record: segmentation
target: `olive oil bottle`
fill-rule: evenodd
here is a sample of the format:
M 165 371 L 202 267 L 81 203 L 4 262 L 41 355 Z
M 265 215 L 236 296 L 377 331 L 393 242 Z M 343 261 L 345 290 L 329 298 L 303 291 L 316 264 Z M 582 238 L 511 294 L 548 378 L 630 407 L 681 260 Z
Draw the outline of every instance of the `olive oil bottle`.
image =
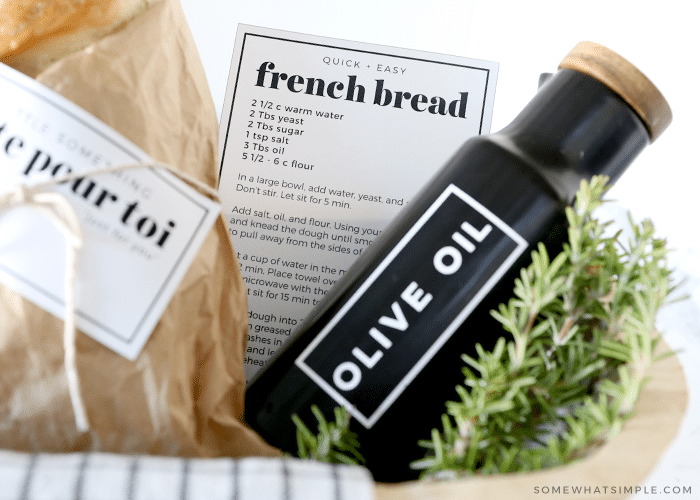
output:
M 353 417 L 352 430 L 357 433 L 367 465 L 377 481 L 390 482 L 414 478 L 408 463 L 424 456 L 417 440 L 429 438 L 431 428 L 439 427 L 445 401 L 455 397 L 454 386 L 462 382 L 460 353 L 474 354 L 475 343 L 490 347 L 504 332 L 488 312 L 509 299 L 518 270 L 529 263 L 529 252 L 542 240 L 554 254 L 565 239 L 564 207 L 572 202 L 581 180 L 603 173 L 616 181 L 641 150 L 661 134 L 671 121 L 670 107 L 654 85 L 635 67 L 610 49 L 585 41 L 574 48 L 519 115 L 501 132 L 469 139 L 380 235 L 311 313 L 294 337 L 250 383 L 246 396 L 246 422 L 270 443 L 292 454 L 296 449 L 296 432 L 290 415 L 297 413 L 306 422 L 315 422 L 309 408 L 315 404 L 331 419 L 334 406 L 344 405 Z

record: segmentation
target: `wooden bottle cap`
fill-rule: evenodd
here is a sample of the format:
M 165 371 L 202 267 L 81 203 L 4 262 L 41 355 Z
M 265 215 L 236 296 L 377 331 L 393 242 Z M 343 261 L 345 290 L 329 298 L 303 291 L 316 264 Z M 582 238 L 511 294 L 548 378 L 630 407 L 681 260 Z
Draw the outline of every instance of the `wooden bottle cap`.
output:
M 637 68 L 625 59 L 613 51 L 597 43 L 585 41 L 576 45 L 559 65 L 559 69 L 571 69 L 588 75 L 598 80 L 615 92 L 639 115 L 648 130 L 651 142 L 655 141 L 668 126 L 672 119 L 672 113 L 669 105 L 663 96 L 653 83 Z

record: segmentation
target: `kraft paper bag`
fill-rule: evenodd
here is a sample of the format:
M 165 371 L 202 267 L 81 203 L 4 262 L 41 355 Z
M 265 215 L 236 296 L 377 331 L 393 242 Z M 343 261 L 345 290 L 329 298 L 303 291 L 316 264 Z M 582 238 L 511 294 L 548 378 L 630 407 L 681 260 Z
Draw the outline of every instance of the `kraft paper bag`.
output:
M 0 284 L 0 448 L 33 452 L 92 451 L 192 456 L 278 455 L 243 423 L 245 381 L 243 362 L 248 324 L 246 289 L 221 215 L 211 230 L 141 354 L 133 363 L 79 332 L 76 341 L 77 370 L 90 426 L 88 433 L 77 432 L 64 369 L 63 322 Z M 158 161 L 164 162 L 215 188 L 218 176 L 217 157 L 218 123 L 206 78 L 180 6 L 176 0 L 151 1 L 138 15 L 91 45 L 63 57 L 37 75 L 31 75 L 121 133 Z

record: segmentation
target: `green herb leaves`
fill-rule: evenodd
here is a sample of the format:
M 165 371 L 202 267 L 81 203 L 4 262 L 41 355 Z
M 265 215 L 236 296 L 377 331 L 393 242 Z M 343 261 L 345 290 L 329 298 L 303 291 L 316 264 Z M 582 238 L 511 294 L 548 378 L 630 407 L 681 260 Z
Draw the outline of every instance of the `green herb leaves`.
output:
M 312 405 L 311 409 L 318 422 L 318 433 L 314 434 L 295 413 L 292 417 L 297 429 L 297 440 L 298 450 L 297 457 L 330 463 L 359 464 L 364 462 L 359 450 L 359 444 L 354 433 L 348 430 L 350 417 L 345 407 L 338 407 L 334 409 L 335 421 L 329 423 L 316 405 Z
M 433 430 L 431 438 L 419 444 L 429 450 L 426 458 L 411 465 L 428 476 L 444 477 L 532 470 L 573 461 L 614 436 L 629 416 L 644 382 L 646 369 L 656 358 L 655 349 L 659 338 L 654 326 L 656 313 L 672 289 L 670 272 L 667 267 L 665 242 L 655 237 L 653 225 L 648 220 L 636 225 L 630 218 L 632 233 L 627 242 L 622 242 L 622 230 L 611 234 L 611 222 L 601 222 L 593 216 L 608 188 L 606 177 L 595 177 L 589 182 L 582 182 L 574 206 L 567 209 L 569 243 L 552 260 L 542 244 L 533 252 L 531 265 L 522 270 L 515 284 L 514 298 L 491 313 L 509 334 L 499 340 L 491 353 L 478 346 L 476 358 L 463 355 L 465 385 L 456 387 L 459 401 L 447 402 L 441 430 Z

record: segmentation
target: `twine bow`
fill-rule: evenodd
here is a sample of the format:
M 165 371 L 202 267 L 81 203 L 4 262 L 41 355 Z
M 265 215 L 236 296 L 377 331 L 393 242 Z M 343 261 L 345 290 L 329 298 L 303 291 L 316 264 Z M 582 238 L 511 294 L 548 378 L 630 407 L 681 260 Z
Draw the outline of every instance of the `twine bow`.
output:
M 78 253 L 83 243 L 82 231 L 76 213 L 63 195 L 52 192 L 43 192 L 41 186 L 30 186 L 18 185 L 10 192 L 0 198 L 0 215 L 5 212 L 21 206 L 29 206 L 37 208 L 46 214 L 63 235 L 66 242 L 67 255 L 64 285 L 66 316 L 64 320 L 64 331 L 63 338 L 65 371 L 68 383 L 69 394 L 75 417 L 76 427 L 81 433 L 89 430 L 89 423 L 81 395 L 80 384 L 76 367 L 75 326 L 75 282 Z
M 65 295 L 65 314 L 63 334 L 64 364 L 70 398 L 77 430 L 82 433 L 88 431 L 90 427 L 82 396 L 76 362 L 75 289 L 79 251 L 83 244 L 82 230 L 76 213 L 64 195 L 46 190 L 48 188 L 72 180 L 119 170 L 149 167 L 166 169 L 217 201 L 219 200 L 218 192 L 206 184 L 165 163 L 134 163 L 136 164 L 121 165 L 79 174 L 71 174 L 29 186 L 21 184 L 13 187 L 11 191 L 0 196 L 0 218 L 3 213 L 22 206 L 33 206 L 46 214 L 63 235 L 66 243 L 67 255 L 64 285 Z

